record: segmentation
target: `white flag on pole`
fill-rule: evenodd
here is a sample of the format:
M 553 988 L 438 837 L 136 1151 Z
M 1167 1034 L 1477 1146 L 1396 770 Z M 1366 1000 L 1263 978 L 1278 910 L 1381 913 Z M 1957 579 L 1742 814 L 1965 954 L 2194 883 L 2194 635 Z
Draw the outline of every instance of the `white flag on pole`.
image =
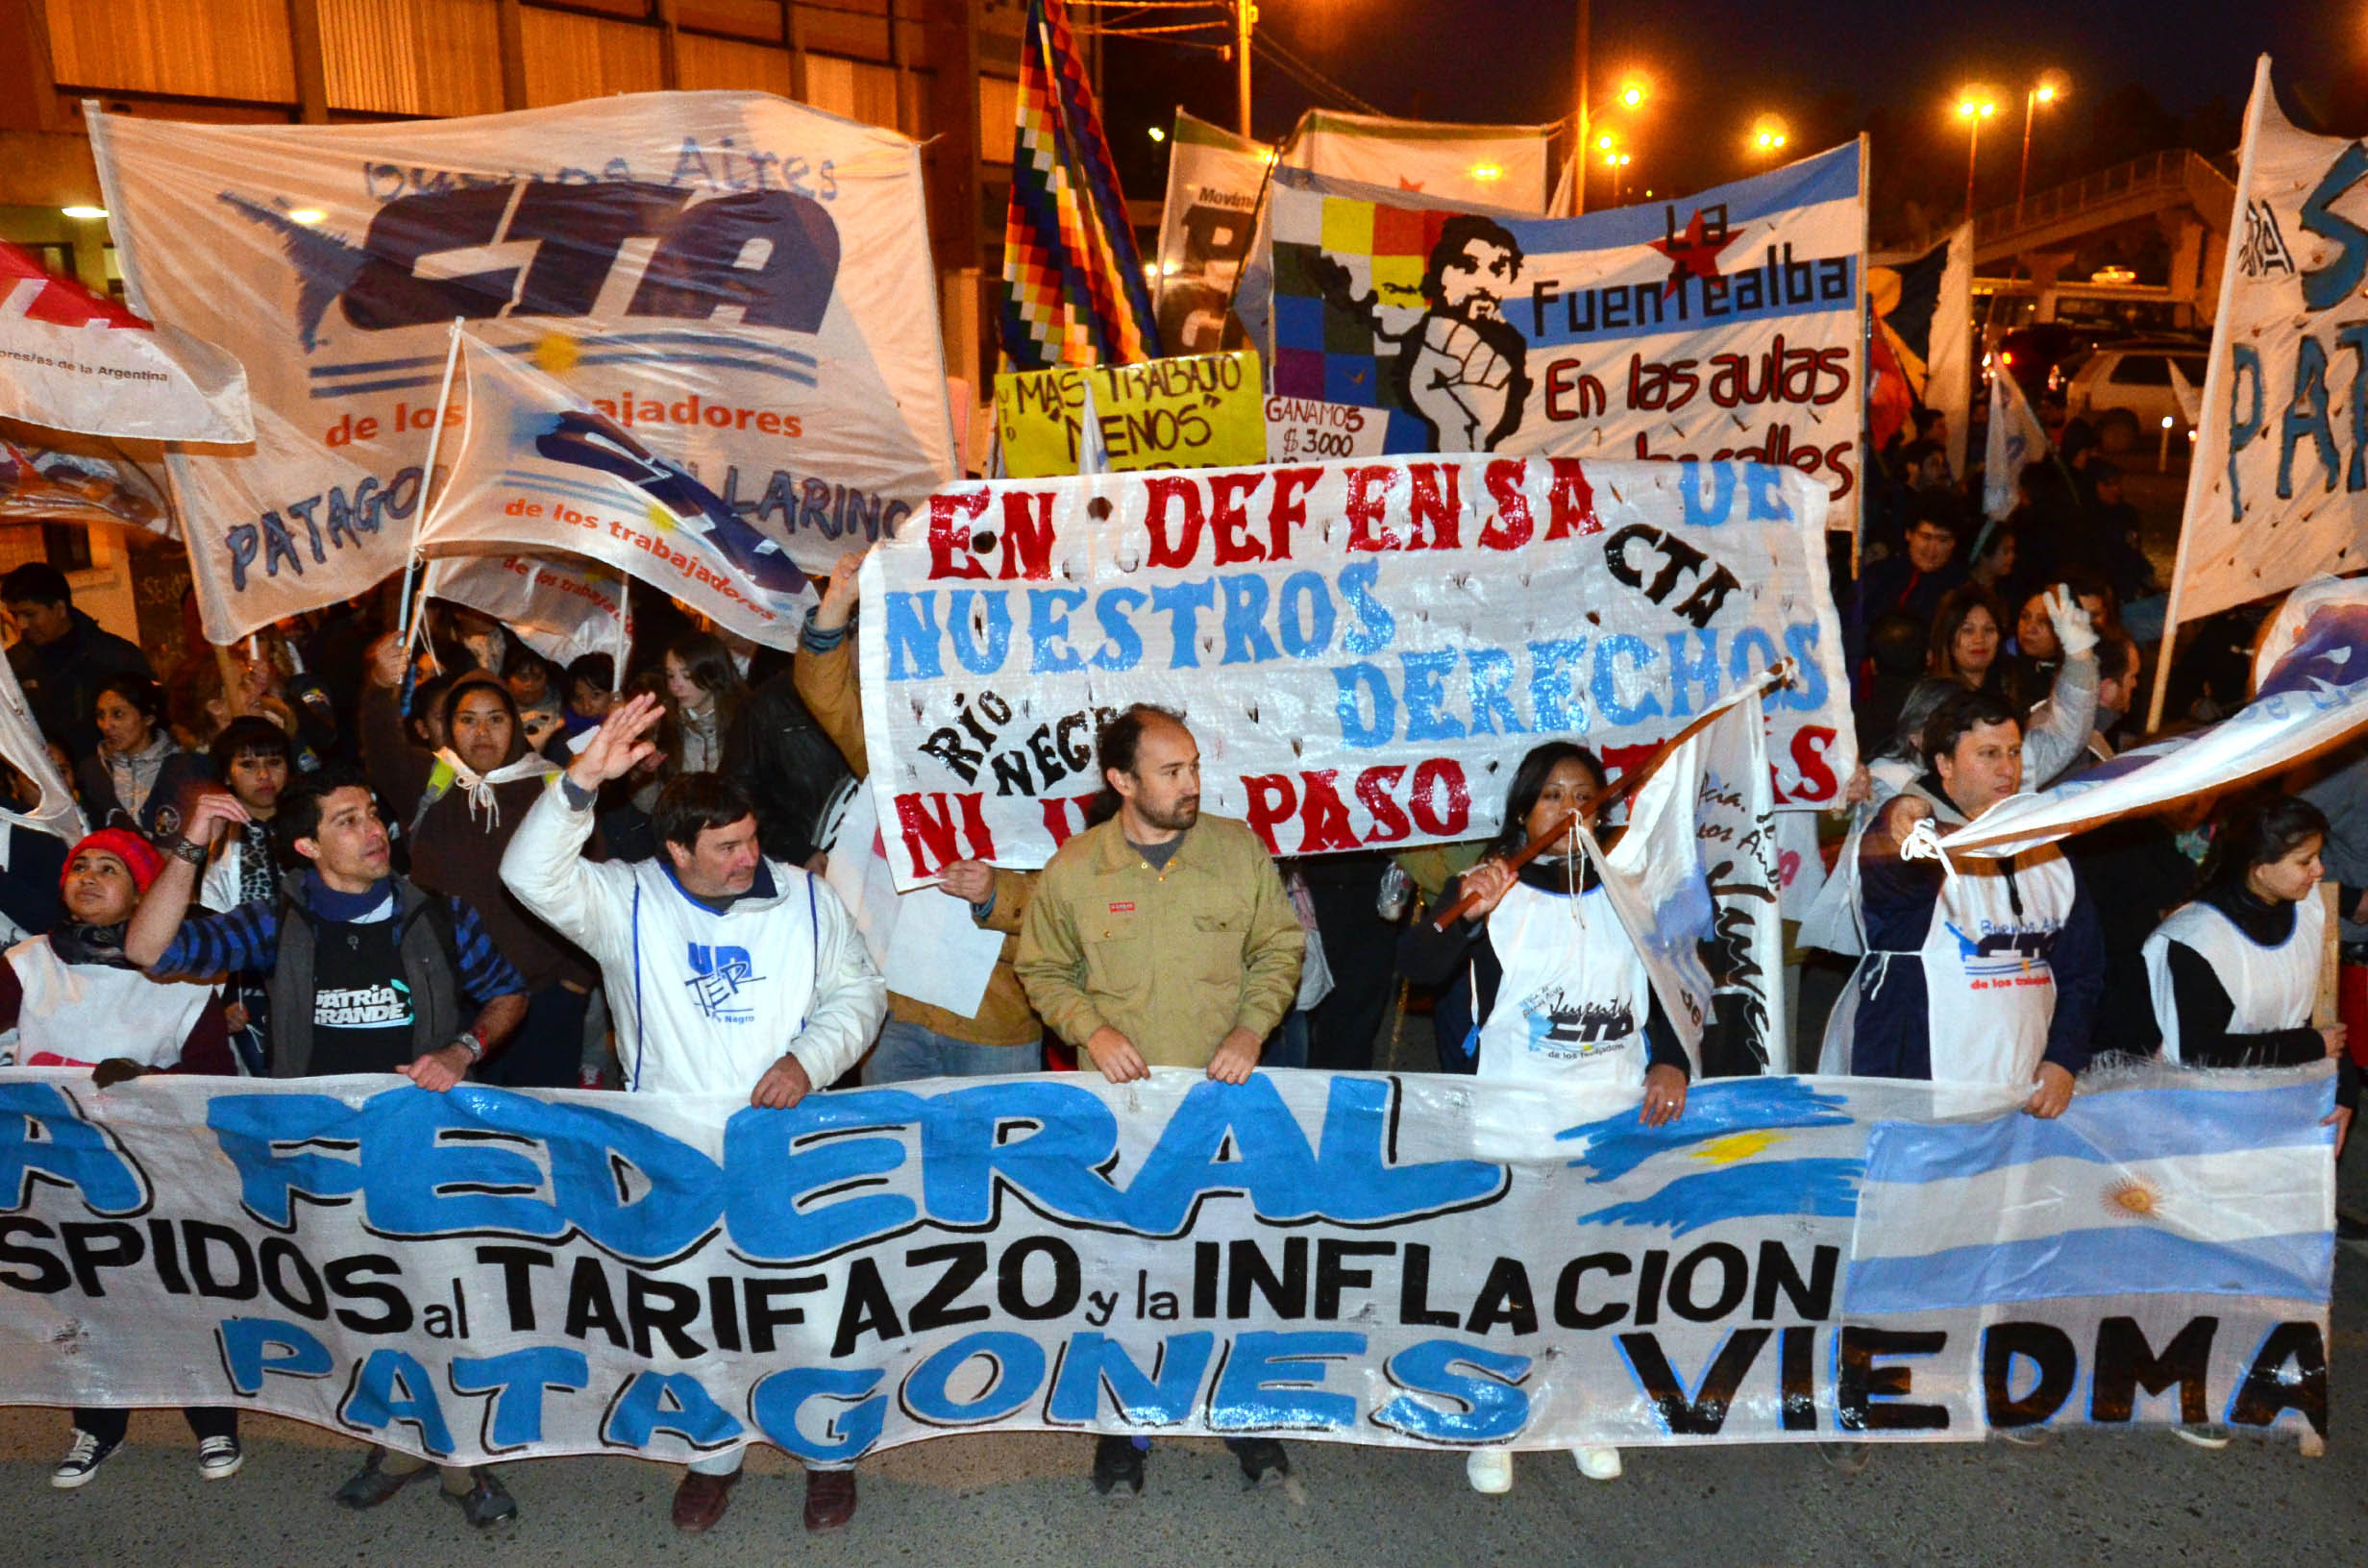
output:
M 428 564 L 424 585 L 428 596 L 468 605 L 500 621 L 538 653 L 563 668 L 578 658 L 594 653 L 615 653 L 631 637 L 631 618 L 624 603 L 622 576 L 616 571 L 577 557 L 518 554 L 440 557 Z
M 1616 915 L 1643 956 L 1655 992 L 1700 1074 L 1729 1075 L 1765 1070 L 1777 1046 L 1784 1017 L 1778 858 L 1761 693 L 1769 681 L 1764 674 L 1714 709 L 1715 718 L 1664 759 L 1632 797 L 1627 831 L 1608 852 L 1581 833 Z
M 2368 375 L 2356 326 L 2368 265 L 2368 151 L 2352 139 L 2312 135 L 2290 125 L 2278 107 L 2266 56 L 2257 65 L 2213 340 L 2195 423 L 2197 431 L 2171 603 L 2175 621 L 2190 621 L 2293 587 L 2315 573 L 2349 571 L 2368 563 L 2368 475 L 2363 472 L 2361 411 Z
M 78 282 L 48 273 L 32 253 L 0 240 L 0 415 L 51 429 L 117 438 L 234 444 L 255 439 L 245 371 L 234 355 L 187 333 L 156 325 Z
M 1984 475 L 1984 513 L 1991 522 L 2002 521 L 2016 507 L 2018 478 L 2027 465 L 2047 455 L 2052 448 L 2043 427 L 2012 375 L 2001 366 L 1992 370 Z
M 2046 792 L 2011 796 L 1940 840 L 1942 849 L 1992 856 L 2010 854 L 2060 839 L 2110 820 L 2285 771 L 2368 728 L 2368 581 L 2321 578 L 2294 591 L 2273 620 L 2256 659 L 2254 699 L 2218 724 L 2120 754 Z

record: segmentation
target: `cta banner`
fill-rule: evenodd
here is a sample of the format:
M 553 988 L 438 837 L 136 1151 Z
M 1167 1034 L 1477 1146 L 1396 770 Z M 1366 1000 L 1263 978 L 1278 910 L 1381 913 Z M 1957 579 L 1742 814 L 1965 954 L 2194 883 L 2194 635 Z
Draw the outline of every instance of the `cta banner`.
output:
M 1105 467 L 1111 471 L 1227 466 L 1264 461 L 1267 443 L 1258 356 L 1253 351 L 1162 358 L 1133 364 L 1001 373 L 996 380 L 996 411 L 1006 475 L 1015 478 L 1078 474 L 1080 436 L 1090 380 Z
M 956 477 L 917 146 L 903 137 L 756 93 L 642 93 L 497 116 L 341 126 L 197 124 L 91 113 L 91 135 L 134 304 L 232 351 L 248 366 L 257 429 L 248 454 L 169 458 L 208 637 L 223 643 L 278 618 L 358 594 L 403 566 L 416 522 L 449 327 L 457 318 L 495 349 L 524 357 L 657 453 L 692 470 L 754 533 L 817 571 L 857 541 L 881 538 L 937 484 Z M 457 402 L 444 416 L 449 436 L 463 417 Z
M 1091 1075 L 950 1081 L 811 1095 L 788 1112 L 726 1099 L 460 1089 L 436 1096 L 387 1076 L 284 1082 L 151 1078 L 101 1093 L 63 1070 L 0 1073 L 0 1404 L 229 1406 L 271 1411 L 453 1463 L 600 1452 L 676 1461 L 760 1441 L 817 1462 L 982 1429 L 1275 1434 L 1405 1447 L 1978 1439 L 2000 1428 L 2183 1422 L 2324 1432 L 2332 1188 L 2330 1069 L 2300 1073 L 2168 1075 L 2078 1097 L 2060 1122 L 2023 1115 L 2016 1091 L 1879 1081 L 1776 1078 L 1703 1082 L 1673 1123 L 1641 1127 L 1636 1092 L 1274 1071 L 1234 1087 L 1174 1069 L 1119 1088 Z
M 555 549 L 583 555 L 642 580 L 743 636 L 776 647 L 791 647 L 803 607 L 815 600 L 808 579 L 786 549 L 683 468 L 642 443 L 624 424 L 571 395 L 564 385 L 530 365 L 459 334 L 469 398 L 467 418 L 441 470 L 449 476 L 414 536 L 417 549 L 432 554 Z
M 1854 144 L 1681 201 L 1560 219 L 1510 219 L 1328 194 L 1278 180 L 1270 186 L 1270 392 L 1282 397 L 1358 404 L 1387 411 L 1390 452 L 1488 452 L 1601 458 L 1749 460 L 1794 468 L 1828 489 L 1832 527 L 1855 527 L 1863 394 L 1862 359 L 1865 217 L 1862 150 Z
M 1525 751 L 1550 736 L 1580 739 L 1618 771 L 1647 753 L 1735 687 L 1788 656 L 1800 662 L 1800 680 L 1768 700 L 1777 788 L 1786 804 L 1833 803 L 1856 764 L 1845 675 L 1825 562 L 1825 488 L 1791 470 L 1725 462 L 1648 464 L 1457 456 L 963 484 L 932 497 L 927 521 L 876 549 L 863 565 L 860 658 L 873 786 L 900 888 L 965 857 L 1033 868 L 1076 830 L 1098 785 L 1092 746 L 1101 719 L 1138 700 L 1181 710 L 1199 741 L 1204 811 L 1246 820 L 1277 854 L 1479 839 L 1495 831 L 1507 783 Z

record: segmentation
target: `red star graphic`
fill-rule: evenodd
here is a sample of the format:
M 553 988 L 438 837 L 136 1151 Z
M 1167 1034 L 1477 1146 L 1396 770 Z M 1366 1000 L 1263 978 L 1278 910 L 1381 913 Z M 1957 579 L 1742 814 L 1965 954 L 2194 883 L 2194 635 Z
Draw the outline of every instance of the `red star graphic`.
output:
M 1400 175 L 1397 180 L 1400 190 L 1408 192 L 1421 192 L 1423 188 L 1423 183 L 1411 181 Z
M 1678 292 L 1688 275 L 1709 282 L 1719 278 L 1718 259 L 1721 252 L 1740 239 L 1740 228 L 1729 228 L 1722 238 L 1714 241 L 1707 238 L 1702 213 L 1696 209 L 1683 233 L 1665 240 L 1649 242 L 1649 247 L 1663 254 L 1672 261 L 1672 270 L 1665 284 L 1665 296 Z

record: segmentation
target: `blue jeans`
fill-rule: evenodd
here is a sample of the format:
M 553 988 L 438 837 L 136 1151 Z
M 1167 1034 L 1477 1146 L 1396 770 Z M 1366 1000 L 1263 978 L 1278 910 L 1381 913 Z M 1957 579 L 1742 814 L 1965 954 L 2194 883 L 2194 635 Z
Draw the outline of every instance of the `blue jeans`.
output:
M 1041 1041 L 1016 1045 L 991 1045 L 960 1041 L 913 1023 L 892 1019 L 885 1023 L 877 1043 L 860 1069 L 863 1083 L 868 1086 L 935 1077 L 970 1077 L 1037 1072 L 1042 1066 Z

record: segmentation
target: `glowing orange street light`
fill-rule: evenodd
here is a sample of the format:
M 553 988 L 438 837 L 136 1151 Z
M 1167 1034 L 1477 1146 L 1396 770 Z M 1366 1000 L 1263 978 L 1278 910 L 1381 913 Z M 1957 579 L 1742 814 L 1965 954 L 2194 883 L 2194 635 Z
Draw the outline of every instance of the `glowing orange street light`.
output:
M 2052 104 L 2068 93 L 2069 80 L 2065 73 L 2052 68 L 2043 72 L 2026 95 L 2026 112 L 2016 207 L 2016 222 L 2020 224 L 2027 186 L 2034 120 L 2036 107 Z
M 1983 121 L 1995 115 L 1998 108 L 1994 92 L 1986 86 L 1970 86 L 1961 90 L 1955 110 L 1959 118 L 1968 125 L 1969 142 L 1966 217 L 1969 222 L 1973 218 L 1975 207 L 1975 177 L 1978 164 L 1979 130 Z
M 1756 122 L 1750 137 L 1750 146 L 1753 152 L 1761 156 L 1772 156 L 1782 151 L 1788 142 L 1788 132 L 1783 121 L 1771 116 L 1764 116 Z
M 1633 77 L 1623 82 L 1616 95 L 1616 100 L 1623 108 L 1633 110 L 1641 107 L 1649 95 L 1647 85 L 1640 78 Z

